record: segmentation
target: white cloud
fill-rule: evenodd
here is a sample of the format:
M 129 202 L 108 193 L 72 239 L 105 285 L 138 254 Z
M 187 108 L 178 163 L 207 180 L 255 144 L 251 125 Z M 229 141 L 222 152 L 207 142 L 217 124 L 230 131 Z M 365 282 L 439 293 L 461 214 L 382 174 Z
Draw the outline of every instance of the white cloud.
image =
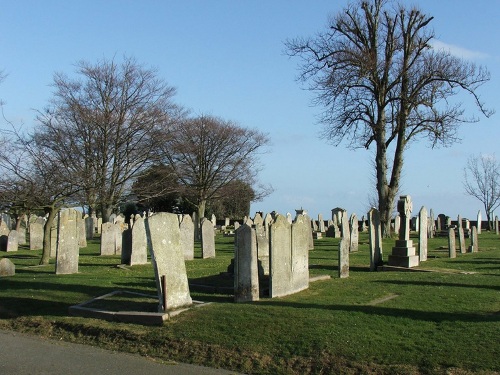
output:
M 432 47 L 438 50 L 443 50 L 450 53 L 452 55 L 461 58 L 470 60 L 477 59 L 484 59 L 489 57 L 488 54 L 477 51 L 470 50 L 462 47 L 450 44 L 445 43 L 441 41 L 435 39 L 431 41 Z

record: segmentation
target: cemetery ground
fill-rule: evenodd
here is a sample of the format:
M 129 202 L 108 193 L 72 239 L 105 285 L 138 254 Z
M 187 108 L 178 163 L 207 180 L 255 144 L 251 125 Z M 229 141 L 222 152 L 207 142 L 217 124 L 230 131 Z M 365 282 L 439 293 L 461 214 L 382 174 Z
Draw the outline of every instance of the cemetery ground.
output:
M 428 239 L 429 259 L 418 268 L 434 272 L 369 272 L 368 236 L 361 232 L 359 251 L 350 255 L 350 277 L 343 279 L 338 278 L 338 239 L 326 238 L 315 240 L 315 249 L 309 252 L 310 276 L 330 275 L 331 279 L 311 283 L 309 289 L 287 297 L 272 299 L 262 297 L 259 302 L 235 304 L 231 294 L 232 278 L 224 273 L 234 254 L 233 238 L 218 235 L 216 239 L 216 258 L 202 259 L 198 243 L 195 252 L 195 259 L 186 262 L 193 300 L 213 303 L 201 308 L 195 308 L 174 317 L 159 327 L 69 316 L 68 307 L 114 291 L 130 291 L 155 296 L 157 291 L 151 264 L 121 267 L 119 256 L 99 256 L 99 239 L 89 241 L 87 247 L 80 250 L 79 274 L 55 275 L 53 262 L 48 266 L 38 266 L 41 251 L 30 251 L 23 247 L 16 253 L 0 253 L 0 257 L 6 257 L 16 264 L 16 275 L 0 278 L 0 328 L 25 332 L 36 335 L 97 346 L 114 350 L 135 353 L 160 361 L 177 361 L 259 374 L 499 374 L 500 368 L 500 236 L 484 231 L 479 237 L 479 253 L 458 254 L 456 259 L 448 258 L 447 237 Z M 156 312 L 158 302 L 153 298 L 122 294 L 100 302 L 99 308 Z M 395 239 L 385 239 L 384 244 L 384 261 L 390 253 Z

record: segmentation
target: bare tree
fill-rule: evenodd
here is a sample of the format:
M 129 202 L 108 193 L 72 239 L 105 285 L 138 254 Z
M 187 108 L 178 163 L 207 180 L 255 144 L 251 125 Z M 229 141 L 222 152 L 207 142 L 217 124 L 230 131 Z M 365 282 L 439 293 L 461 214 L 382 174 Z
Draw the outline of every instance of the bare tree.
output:
M 132 183 L 132 179 L 157 161 L 160 133 L 164 132 L 172 121 L 183 111 L 171 101 L 175 90 L 158 77 L 155 69 L 146 69 L 132 58 L 125 58 L 121 64 L 105 60 L 93 64 L 83 61 L 77 64 L 77 74 L 79 78 L 72 79 L 63 74 L 54 74 L 54 95 L 45 111 L 39 112 L 40 134 L 46 147 L 51 149 L 59 158 L 63 167 L 77 177 L 82 190 L 84 203 L 93 208 L 98 207 L 102 214 L 103 220 L 107 221 L 110 215 Z
M 487 70 L 453 56 L 448 52 L 433 49 L 430 43 L 435 35 L 429 26 L 433 18 L 412 7 L 407 9 L 388 0 L 372 0 L 353 3 L 328 21 L 328 29 L 311 38 L 286 41 L 287 50 L 290 56 L 298 56 L 302 59 L 299 80 L 310 83 L 309 88 L 316 92 L 315 103 L 325 108 L 320 121 L 324 126 L 322 136 L 335 145 L 345 140 L 351 148 L 375 146 L 376 191 L 378 196 L 378 205 L 386 237 L 390 232 L 390 217 L 393 203 L 400 185 L 404 151 L 409 147 L 410 141 L 422 138 L 428 138 L 433 146 L 440 145 L 446 146 L 458 141 L 456 131 L 460 123 L 477 120 L 466 117 L 461 103 L 452 101 L 452 97 L 461 92 L 469 93 L 483 114 L 490 115 L 481 102 L 476 90 L 491 78 Z
M 191 118 L 177 124 L 173 127 L 163 145 L 163 152 L 166 164 L 171 166 L 183 188 L 181 193 L 185 197 L 193 197 L 193 203 L 197 208 L 198 217 L 202 218 L 205 214 L 205 209 L 208 201 L 222 197 L 224 193 L 224 187 L 237 180 L 243 181 L 261 193 L 265 191 L 257 186 L 257 175 L 259 171 L 258 156 L 269 142 L 268 137 L 259 131 L 241 127 L 235 123 L 211 116 L 202 116 L 195 118 Z
M 488 224 L 490 230 L 492 229 L 493 213 L 500 205 L 500 162 L 496 160 L 495 156 L 483 155 L 478 156 L 470 156 L 464 169 L 464 188 L 466 193 L 482 202 L 487 216 Z

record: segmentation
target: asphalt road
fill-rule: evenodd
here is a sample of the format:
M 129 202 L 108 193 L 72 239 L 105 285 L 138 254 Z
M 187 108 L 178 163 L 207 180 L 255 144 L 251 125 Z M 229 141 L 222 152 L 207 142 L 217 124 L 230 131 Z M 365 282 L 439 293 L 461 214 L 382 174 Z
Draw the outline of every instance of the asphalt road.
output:
M 110 351 L 90 346 L 46 339 L 10 331 L 0 330 L 0 374 L 5 375 L 94 375 L 135 375 L 139 374 L 158 375 L 221 375 L 237 374 L 235 372 L 185 364 L 176 363 L 172 364 L 163 364 L 135 355 Z

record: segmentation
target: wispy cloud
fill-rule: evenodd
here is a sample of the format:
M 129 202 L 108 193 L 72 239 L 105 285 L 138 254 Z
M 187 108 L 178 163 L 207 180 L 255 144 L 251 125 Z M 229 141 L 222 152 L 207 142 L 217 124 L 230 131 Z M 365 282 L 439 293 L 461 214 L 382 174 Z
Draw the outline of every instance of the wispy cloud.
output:
M 442 42 L 442 41 L 434 39 L 431 43 L 432 47 L 438 50 L 443 50 L 450 53 L 452 55 L 461 58 L 470 60 L 483 59 L 490 57 L 488 54 L 482 52 L 470 50 L 462 47 Z

